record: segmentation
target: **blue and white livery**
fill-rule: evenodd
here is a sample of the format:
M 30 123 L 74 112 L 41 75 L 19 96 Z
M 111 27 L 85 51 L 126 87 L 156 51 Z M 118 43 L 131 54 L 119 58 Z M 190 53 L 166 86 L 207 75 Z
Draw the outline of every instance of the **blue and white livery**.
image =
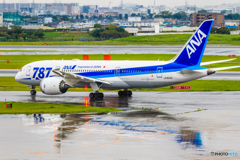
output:
M 91 87 L 95 93 L 90 93 L 90 98 L 103 98 L 103 93 L 99 93 L 98 91 L 101 87 L 106 90 L 114 90 L 123 89 L 123 91 L 119 91 L 119 96 L 131 96 L 132 92 L 127 89 L 136 88 L 158 88 L 182 83 L 204 77 L 216 72 L 214 71 L 240 67 L 238 66 L 208 69 L 200 66 L 217 63 L 233 60 L 233 59 L 218 61 L 207 62 L 201 63 L 202 58 L 207 42 L 213 22 L 213 20 L 207 20 L 202 23 L 198 30 L 194 33 L 176 57 L 169 61 L 84 61 L 80 60 L 40 61 L 31 63 L 24 66 L 18 73 L 15 78 L 19 83 L 28 85 L 32 87 L 31 95 L 36 95 L 35 86 L 40 86 L 43 93 L 50 95 L 62 94 L 67 92 L 68 88 L 80 88 Z

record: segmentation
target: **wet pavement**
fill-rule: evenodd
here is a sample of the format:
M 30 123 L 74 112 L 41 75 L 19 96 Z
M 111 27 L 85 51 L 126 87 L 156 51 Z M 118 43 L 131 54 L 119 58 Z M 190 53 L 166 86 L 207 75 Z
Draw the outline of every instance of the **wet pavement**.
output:
M 110 54 L 126 54 L 124 53 L 133 54 L 144 54 L 142 53 L 149 54 L 178 54 L 183 46 L 10 46 L 12 47 L 6 46 L 0 46 L 1 51 L 2 50 L 36 50 L 33 52 L 0 52 L 0 54 L 12 55 L 19 54 L 24 54 L 22 55 L 31 54 Z M 230 46 L 224 46 L 226 47 L 220 46 L 207 46 L 205 50 L 204 55 L 240 55 L 240 47 Z M 42 50 L 44 50 L 44 52 L 40 52 Z M 36 51 L 40 51 L 38 52 L 34 52 Z
M 18 72 L 18 69 L 0 69 L 0 77 L 15 77 Z
M 239 159 L 240 149 L 240 100 L 239 98 L 240 92 L 165 92 L 134 92 L 133 97 L 123 98 L 118 98 L 116 93 L 110 92 L 105 94 L 104 100 L 87 102 L 87 105 L 95 106 L 124 108 L 124 112 L 115 112 L 105 115 L 90 115 L 74 114 L 60 115 L 56 114 L 30 115 L 0 115 L 0 127 L 1 131 L 0 138 L 0 159 L 105 159 L 122 159 L 126 160 L 141 159 Z M 28 92 L 0 92 L 0 101 L 10 101 L 33 102 L 69 103 L 82 104 L 86 104 L 86 100 L 87 92 L 71 92 L 58 96 L 48 96 L 38 93 L 36 97 L 31 97 Z M 133 112 L 137 108 L 153 108 L 157 111 L 141 111 Z M 228 157 L 224 156 L 216 156 L 216 153 L 224 154 L 228 153 Z

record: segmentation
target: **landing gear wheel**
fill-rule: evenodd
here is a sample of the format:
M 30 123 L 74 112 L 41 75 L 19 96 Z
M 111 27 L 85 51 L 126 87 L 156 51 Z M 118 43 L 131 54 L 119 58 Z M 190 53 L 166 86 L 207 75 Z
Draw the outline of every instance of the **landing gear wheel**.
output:
M 93 98 L 98 99 L 103 99 L 104 95 L 105 94 L 101 93 L 95 92 L 97 93 L 90 93 L 89 96 L 90 99 L 95 99 Z
M 100 95 L 100 99 L 103 99 L 104 98 L 104 94 L 103 93 L 99 93 Z
M 30 93 L 32 95 L 36 95 L 36 91 L 35 90 L 31 90 Z
M 132 95 L 132 91 L 127 91 L 127 96 L 131 97 Z
M 118 93 L 119 97 L 123 97 L 121 96 L 127 97 L 131 97 L 132 95 L 132 91 L 124 90 L 126 91 L 119 91 Z
M 123 91 L 123 96 L 127 97 L 128 95 L 127 91 Z
M 95 98 L 95 94 L 94 93 L 90 93 L 89 96 L 90 99 L 94 99 Z
M 95 97 L 96 99 L 100 99 L 100 94 L 99 93 L 95 93 Z
M 123 95 L 123 91 L 119 91 L 118 93 L 119 97 L 122 97 Z

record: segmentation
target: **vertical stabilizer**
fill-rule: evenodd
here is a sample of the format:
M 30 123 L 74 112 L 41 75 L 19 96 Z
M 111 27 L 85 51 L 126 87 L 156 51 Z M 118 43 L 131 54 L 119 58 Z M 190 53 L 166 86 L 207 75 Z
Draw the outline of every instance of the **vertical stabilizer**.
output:
M 205 20 L 198 29 L 192 36 L 185 45 L 182 49 L 180 53 L 173 59 L 174 62 L 187 65 L 200 65 L 205 49 L 207 42 L 211 29 L 212 25 L 214 20 Z

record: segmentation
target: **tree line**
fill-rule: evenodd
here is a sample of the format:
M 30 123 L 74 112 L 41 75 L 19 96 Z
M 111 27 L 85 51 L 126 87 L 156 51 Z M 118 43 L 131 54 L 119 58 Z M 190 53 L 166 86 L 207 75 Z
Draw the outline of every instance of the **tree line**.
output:
M 44 37 L 44 35 L 43 30 L 33 30 L 35 31 L 29 30 L 25 30 L 21 28 L 23 27 L 15 25 L 10 27 L 12 28 L 10 29 L 9 30 L 6 26 L 0 27 L 0 31 L 0 36 L 5 38 L 8 39 L 22 40 L 33 39 L 43 39 Z M 5 30 L 3 31 L 1 31 L 1 30 Z
M 101 25 L 102 24 L 94 24 L 94 30 L 89 32 L 93 37 L 98 38 L 121 38 L 130 36 L 130 35 L 124 28 L 120 27 L 116 26 L 118 25 L 111 24 L 107 25 L 104 29 Z

